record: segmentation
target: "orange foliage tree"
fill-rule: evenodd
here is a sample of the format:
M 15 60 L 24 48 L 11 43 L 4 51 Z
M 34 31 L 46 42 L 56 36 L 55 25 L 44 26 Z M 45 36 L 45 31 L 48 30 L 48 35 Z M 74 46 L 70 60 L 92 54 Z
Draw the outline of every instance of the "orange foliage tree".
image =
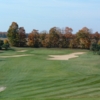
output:
M 39 39 L 39 35 L 38 30 L 36 30 L 34 29 L 28 36 L 28 41 L 27 45 L 31 47 L 39 47 L 40 42 Z

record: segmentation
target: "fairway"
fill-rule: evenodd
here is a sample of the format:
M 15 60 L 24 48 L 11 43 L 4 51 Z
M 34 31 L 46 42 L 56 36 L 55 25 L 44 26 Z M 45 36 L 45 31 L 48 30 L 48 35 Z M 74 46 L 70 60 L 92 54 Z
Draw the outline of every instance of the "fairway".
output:
M 57 49 L 35 48 L 13 48 L 12 50 L 2 51 L 0 51 L 0 88 L 5 87 L 5 90 L 1 91 L 0 94 L 0 100 L 100 100 L 100 56 L 98 55 L 94 55 L 91 51 L 87 50 L 75 49 Z M 65 55 L 73 53 L 77 53 L 75 52 L 85 52 L 85 53 L 76 58 L 72 58 L 68 60 L 48 60 L 50 54 L 51 55 Z M 18 58 L 18 55 L 22 55 L 20 56 Z M 16 57 L 14 56 L 17 55 Z M 8 57 L 3 57 L 6 56 Z

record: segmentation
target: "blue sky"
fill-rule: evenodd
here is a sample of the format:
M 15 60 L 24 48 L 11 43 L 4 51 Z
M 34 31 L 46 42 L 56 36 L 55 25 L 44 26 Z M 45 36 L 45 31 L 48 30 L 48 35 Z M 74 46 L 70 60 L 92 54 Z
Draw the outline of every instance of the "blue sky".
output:
M 13 21 L 18 23 L 19 27 L 24 27 L 27 33 L 29 33 L 34 29 L 36 29 L 40 31 L 46 30 L 49 31 L 49 29 L 55 26 L 60 28 L 62 29 L 66 27 L 70 27 L 73 29 L 73 33 L 75 33 L 79 30 L 84 27 L 88 27 L 88 28 L 93 30 L 93 32 L 94 32 L 98 31 L 100 34 L 100 0 L 0 0 L 0 31 L 7 31 L 9 27 Z

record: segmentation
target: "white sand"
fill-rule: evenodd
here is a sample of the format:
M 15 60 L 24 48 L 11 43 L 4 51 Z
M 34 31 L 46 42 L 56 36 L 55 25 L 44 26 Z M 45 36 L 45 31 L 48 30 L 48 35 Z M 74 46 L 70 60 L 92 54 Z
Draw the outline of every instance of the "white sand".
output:
M 14 57 L 20 57 L 27 56 L 31 56 L 29 55 L 12 55 L 10 56 L 0 56 L 1 58 L 5 58 Z
M 0 92 L 4 91 L 6 88 L 7 87 L 0 87 Z
M 48 55 L 53 58 L 49 58 L 49 60 L 69 60 L 71 58 L 75 58 L 80 56 L 77 56 L 85 53 L 86 52 L 76 52 L 78 53 L 73 53 L 66 55 Z
M 16 51 L 19 52 L 26 52 L 28 50 L 19 50 L 21 51 Z

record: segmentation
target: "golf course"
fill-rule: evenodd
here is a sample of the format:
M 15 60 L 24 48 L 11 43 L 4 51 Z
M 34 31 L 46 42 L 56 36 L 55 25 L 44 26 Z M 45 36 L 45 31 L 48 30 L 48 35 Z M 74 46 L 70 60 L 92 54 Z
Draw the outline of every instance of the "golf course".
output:
M 46 48 L 21 48 L 13 47 L 9 50 L 0 50 L 0 100 L 100 100 L 100 55 L 95 54 L 94 55 L 92 51 L 83 49 L 76 49 Z M 66 55 L 70 55 L 70 58 L 65 58 L 69 56 Z M 55 59 L 58 57 L 60 59 Z M 72 53 L 73 54 L 75 55 L 73 57 Z

